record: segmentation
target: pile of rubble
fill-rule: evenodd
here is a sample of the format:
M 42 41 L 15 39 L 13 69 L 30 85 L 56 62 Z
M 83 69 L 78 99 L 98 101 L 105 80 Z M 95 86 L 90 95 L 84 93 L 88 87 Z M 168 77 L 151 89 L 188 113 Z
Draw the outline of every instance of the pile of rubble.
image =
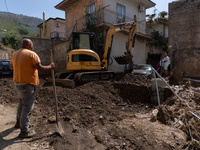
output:
M 200 116 L 200 107 L 199 103 L 200 101 L 200 97 L 198 93 L 193 90 L 197 90 L 200 88 L 194 88 L 190 86 L 188 86 L 188 82 L 186 85 L 182 85 L 178 86 L 178 85 L 172 87 L 176 93 L 180 96 L 182 100 L 176 97 L 178 96 L 173 96 L 169 98 L 160 106 L 152 112 L 152 121 L 158 120 L 162 123 L 179 129 L 186 133 L 188 141 L 189 142 L 185 144 L 184 148 L 191 149 L 200 148 L 200 118 L 197 116 Z

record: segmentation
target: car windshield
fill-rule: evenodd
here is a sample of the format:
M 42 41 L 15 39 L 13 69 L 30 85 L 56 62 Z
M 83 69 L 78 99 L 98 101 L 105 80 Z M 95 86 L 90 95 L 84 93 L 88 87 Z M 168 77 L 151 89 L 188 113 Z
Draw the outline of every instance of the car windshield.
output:
M 143 70 L 150 71 L 151 69 L 151 67 L 149 66 L 139 65 L 135 67 L 134 70 Z
M 3 66 L 9 66 L 10 62 L 8 61 L 0 61 L 0 65 Z

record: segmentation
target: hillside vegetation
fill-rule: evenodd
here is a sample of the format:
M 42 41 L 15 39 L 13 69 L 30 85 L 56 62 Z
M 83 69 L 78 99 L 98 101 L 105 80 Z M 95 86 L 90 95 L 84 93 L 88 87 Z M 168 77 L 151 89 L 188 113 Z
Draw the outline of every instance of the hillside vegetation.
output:
M 0 29 L 4 29 L 7 31 L 5 32 L 0 32 L 0 40 L 3 44 L 13 48 L 16 49 L 19 47 L 19 42 L 24 36 L 29 37 L 33 37 L 35 33 L 38 33 L 37 24 L 38 26 L 41 22 L 42 24 L 42 19 L 41 19 L 34 17 L 25 16 L 20 14 L 21 15 L 19 15 L 12 13 L 4 12 L 0 12 Z

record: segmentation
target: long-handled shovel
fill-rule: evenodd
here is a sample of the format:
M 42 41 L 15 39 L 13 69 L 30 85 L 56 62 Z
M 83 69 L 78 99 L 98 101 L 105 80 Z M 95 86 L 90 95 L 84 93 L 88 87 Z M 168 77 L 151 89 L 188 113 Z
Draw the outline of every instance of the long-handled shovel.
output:
M 54 92 L 54 96 L 56 107 L 56 127 L 59 133 L 63 138 L 64 136 L 64 131 L 61 124 L 58 120 L 58 107 L 57 96 L 55 83 L 54 70 L 55 69 L 51 69 L 52 81 Z M 51 64 L 53 61 L 53 57 L 52 50 L 50 50 L 50 58 Z

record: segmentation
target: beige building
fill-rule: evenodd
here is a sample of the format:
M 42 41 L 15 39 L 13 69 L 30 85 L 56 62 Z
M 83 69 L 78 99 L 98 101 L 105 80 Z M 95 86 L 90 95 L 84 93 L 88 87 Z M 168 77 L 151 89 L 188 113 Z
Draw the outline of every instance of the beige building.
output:
M 149 0 L 91 0 L 64 0 L 54 7 L 65 12 L 66 39 L 68 39 L 73 31 L 83 31 L 88 20 L 92 20 L 95 25 L 96 29 L 100 31 L 106 36 L 106 29 L 112 25 L 117 23 L 133 21 L 134 19 L 134 15 L 136 15 L 138 24 L 135 46 L 132 50 L 133 55 L 134 55 L 133 59 L 134 63 L 146 63 L 146 38 L 148 38 L 146 31 L 146 24 L 145 20 L 146 16 L 146 9 L 153 7 L 156 4 Z M 114 34 L 113 45 L 111 51 L 111 57 L 116 56 L 123 55 L 126 49 L 126 43 L 128 40 L 128 33 L 124 32 Z M 118 72 L 122 72 L 126 69 L 126 65 L 119 65 L 113 58 L 113 62 L 108 68 L 113 71 Z
M 44 19 L 44 15 L 43 17 L 44 21 L 42 22 L 44 23 L 42 23 L 37 26 L 38 28 L 38 38 L 46 39 L 61 40 L 61 41 L 65 40 L 66 36 L 65 23 L 65 19 L 59 18 L 50 18 L 46 20 Z
M 162 19 L 164 20 L 148 21 L 146 24 L 146 29 L 147 35 L 151 36 L 152 38 L 153 39 L 147 40 L 146 48 L 147 54 L 147 63 L 151 64 L 155 69 L 157 65 L 157 64 L 160 60 L 160 57 L 163 57 L 165 52 L 167 52 L 168 48 L 168 20 L 166 19 Z

